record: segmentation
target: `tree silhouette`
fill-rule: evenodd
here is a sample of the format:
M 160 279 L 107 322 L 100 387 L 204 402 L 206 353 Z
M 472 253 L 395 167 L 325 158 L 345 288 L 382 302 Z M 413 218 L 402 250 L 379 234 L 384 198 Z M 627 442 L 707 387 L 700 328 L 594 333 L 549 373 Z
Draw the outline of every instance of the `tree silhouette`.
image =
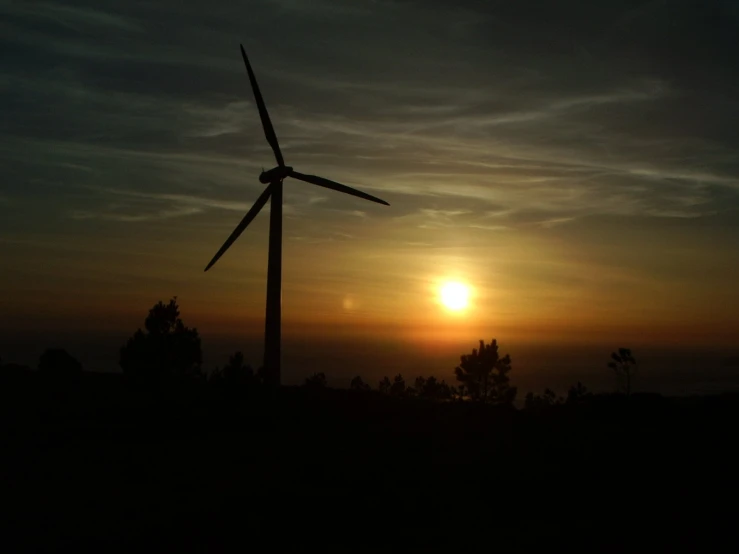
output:
M 617 352 L 612 352 L 611 356 L 612 360 L 608 363 L 608 367 L 612 369 L 620 379 L 624 379 L 624 391 L 627 396 L 629 396 L 631 392 L 632 379 L 636 369 L 636 361 L 632 354 L 631 350 L 627 348 L 619 348 Z
M 542 395 L 537 395 L 530 391 L 527 395 L 526 394 L 524 408 L 526 409 L 535 411 L 543 409 L 563 403 L 563 399 L 560 397 L 558 398 L 555 392 L 546 387 Z
M 466 395 L 467 395 L 467 391 L 464 384 L 460 384 L 458 387 L 452 386 L 449 387 L 450 393 L 450 397 L 459 401 L 463 401 Z
M 304 385 L 305 387 L 313 389 L 321 389 L 326 388 L 327 384 L 327 380 L 325 374 L 322 372 L 318 373 L 314 373 L 311 377 L 306 378 Z
M 398 397 L 408 396 L 405 381 L 401 374 L 397 374 L 392 382 L 386 375 L 379 383 L 378 389 L 382 393 Z
M 267 371 L 263 365 L 258 367 L 255 376 L 255 382 L 261 384 L 265 384 L 269 382 L 268 380 L 269 376 Z
M 434 400 L 445 400 L 452 397 L 452 390 L 443 380 L 440 382 L 434 377 L 425 378 L 421 376 L 415 380 L 414 386 L 416 397 Z
M 72 356 L 65 349 L 51 348 L 44 351 L 40 357 L 37 368 L 39 373 L 51 378 L 67 378 L 79 375 L 82 371 L 82 364 Z
M 427 382 L 426 378 L 420 376 L 415 379 L 414 387 L 417 397 L 424 397 L 423 392 Z
M 406 386 L 405 381 L 401 374 L 397 374 L 390 387 L 389 391 L 390 395 L 400 397 L 405 395 L 406 391 Z
M 566 403 L 571 405 L 580 403 L 593 396 L 588 390 L 582 383 L 578 381 L 576 385 L 571 386 L 568 391 Z
M 352 379 L 350 386 L 350 390 L 361 391 L 370 391 L 371 389 L 370 385 L 366 383 L 362 380 L 361 376 L 357 376 Z
M 138 379 L 154 381 L 169 377 L 186 377 L 199 376 L 202 362 L 201 340 L 196 329 L 186 327 L 181 318 L 175 296 L 166 305 L 161 301 L 151 308 L 145 322 L 145 331 L 138 329 L 121 349 L 119 363 L 125 375 Z
M 242 352 L 238 351 L 229 357 L 229 363 L 221 369 L 216 368 L 210 375 L 210 380 L 214 382 L 224 382 L 229 384 L 242 385 L 249 385 L 254 383 L 256 379 L 252 367 L 244 363 L 244 357 Z
M 508 374 L 511 369 L 511 359 L 508 354 L 501 358 L 499 355 L 497 342 L 494 338 L 488 346 L 481 339 L 479 349 L 473 349 L 471 354 L 461 355 L 460 364 L 455 370 L 456 379 L 465 385 L 467 393 L 472 400 L 487 402 L 504 405 L 511 405 L 515 399 L 517 388 L 510 386 Z

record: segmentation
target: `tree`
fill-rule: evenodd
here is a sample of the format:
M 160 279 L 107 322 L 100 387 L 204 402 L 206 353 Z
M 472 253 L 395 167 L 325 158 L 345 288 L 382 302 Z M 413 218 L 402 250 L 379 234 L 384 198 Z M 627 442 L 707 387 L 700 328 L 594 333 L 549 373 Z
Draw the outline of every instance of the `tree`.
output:
M 49 348 L 43 352 L 39 359 L 37 368 L 40 374 L 53 378 L 67 378 L 79 375 L 82 371 L 82 367 L 81 363 L 68 353 L 66 350 L 57 348 Z
M 571 386 L 568 391 L 566 403 L 570 405 L 580 403 L 593 396 L 588 390 L 582 383 L 578 381 L 576 385 Z
M 225 379 L 228 381 L 232 381 L 246 384 L 251 382 L 254 376 L 254 372 L 250 366 L 244 363 L 244 357 L 242 352 L 237 351 L 229 359 L 228 365 L 224 367 L 223 371 Z
M 414 386 L 416 397 L 434 400 L 445 400 L 452 397 L 452 391 L 448 385 L 442 380 L 440 383 L 436 378 L 432 376 L 427 379 L 421 376 L 416 379 Z
M 125 375 L 138 379 L 153 381 L 171 377 L 187 377 L 200 376 L 202 360 L 201 341 L 196 328 L 186 328 L 181 318 L 175 296 L 166 305 L 161 301 L 151 308 L 145 322 L 145 331 L 139 328 L 120 350 L 119 363 Z
M 406 390 L 406 386 L 405 381 L 401 374 L 397 374 L 390 387 L 389 391 L 390 395 L 399 397 L 404 396 Z
M 314 373 L 311 377 L 306 378 L 304 385 L 306 388 L 317 389 L 321 389 L 326 388 L 327 384 L 327 380 L 325 374 L 322 372 L 318 373 Z
M 424 388 L 425 388 L 427 379 L 422 376 L 420 376 L 415 379 L 414 387 L 417 397 L 423 397 Z
M 370 391 L 371 389 L 370 385 L 366 383 L 362 380 L 361 376 L 357 376 L 352 379 L 350 386 L 350 390 L 359 391 Z
M 397 374 L 391 383 L 386 375 L 379 383 L 378 388 L 381 393 L 387 394 L 398 397 L 407 396 L 407 391 L 405 381 L 401 374 Z
M 488 346 L 481 339 L 479 349 L 473 349 L 471 354 L 461 355 L 460 364 L 455 370 L 456 378 L 465 386 L 467 394 L 474 400 L 503 405 L 512 405 L 515 399 L 517 388 L 510 386 L 508 374 L 511 369 L 511 358 L 508 354 L 501 359 L 497 342 L 494 338 Z
M 238 351 L 229 357 L 229 363 L 221 369 L 216 368 L 211 374 L 210 379 L 215 382 L 222 381 L 229 384 L 244 385 L 254 384 L 255 378 L 254 372 L 250 366 L 244 363 L 244 357 L 242 352 Z
M 449 387 L 450 393 L 451 398 L 462 402 L 467 394 L 467 391 L 463 383 L 458 386 L 459 387 L 451 386 Z
M 268 373 L 263 365 L 258 367 L 255 376 L 255 381 L 260 384 L 264 384 L 268 383 Z
M 530 392 L 526 395 L 524 409 L 529 410 L 536 411 L 554 406 L 563 403 L 563 399 L 557 396 L 555 392 L 547 388 L 546 387 L 542 395 L 537 395 L 532 392 Z
M 608 367 L 614 370 L 618 378 L 624 381 L 624 391 L 627 396 L 629 396 L 631 392 L 631 384 L 633 376 L 636 370 L 636 361 L 632 354 L 631 350 L 626 348 L 619 348 L 617 352 L 612 352 L 611 356 L 612 360 L 608 363 Z

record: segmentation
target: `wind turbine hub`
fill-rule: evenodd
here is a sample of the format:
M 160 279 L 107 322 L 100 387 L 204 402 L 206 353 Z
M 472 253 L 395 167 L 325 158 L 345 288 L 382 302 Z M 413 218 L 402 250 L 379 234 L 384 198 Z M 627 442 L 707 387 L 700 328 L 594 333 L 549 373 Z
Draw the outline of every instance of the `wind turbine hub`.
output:
M 288 176 L 293 169 L 291 166 L 278 166 L 274 168 L 267 171 L 262 171 L 259 178 L 260 182 L 264 184 L 283 180 Z

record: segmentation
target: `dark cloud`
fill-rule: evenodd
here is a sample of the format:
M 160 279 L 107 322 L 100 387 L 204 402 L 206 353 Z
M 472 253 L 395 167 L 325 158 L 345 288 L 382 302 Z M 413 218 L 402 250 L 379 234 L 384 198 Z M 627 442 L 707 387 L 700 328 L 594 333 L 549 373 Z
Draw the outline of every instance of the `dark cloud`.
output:
M 708 216 L 736 204 L 739 135 L 733 122 L 739 114 L 736 67 L 739 56 L 737 10 L 733 3 L 717 1 L 550 2 L 414 1 L 312 2 L 264 0 L 245 5 L 115 1 L 71 2 L 63 6 L 48 2 L 0 3 L 4 71 L 0 81 L 0 100 L 4 105 L 2 157 L 9 169 L 2 196 L 21 200 L 34 192 L 33 180 L 53 178 L 65 184 L 57 192 L 62 198 L 75 188 L 103 181 L 106 189 L 154 192 L 165 199 L 184 192 L 203 201 L 202 210 L 209 213 L 208 199 L 226 199 L 242 179 L 249 194 L 257 194 L 256 169 L 273 162 L 263 139 L 236 45 L 242 40 L 250 53 L 289 162 L 388 194 L 416 205 L 406 213 L 435 208 L 439 202 L 482 216 L 498 205 L 506 226 L 537 220 L 547 225 L 590 214 L 632 213 L 654 217 Z M 195 215 L 175 202 L 170 205 L 133 206 L 142 213 L 120 216 L 145 223 L 151 214 Z M 100 210 L 75 211 L 61 199 L 57 206 L 64 213 L 111 213 L 102 197 Z M 84 166 L 87 172 L 60 169 L 60 164 Z

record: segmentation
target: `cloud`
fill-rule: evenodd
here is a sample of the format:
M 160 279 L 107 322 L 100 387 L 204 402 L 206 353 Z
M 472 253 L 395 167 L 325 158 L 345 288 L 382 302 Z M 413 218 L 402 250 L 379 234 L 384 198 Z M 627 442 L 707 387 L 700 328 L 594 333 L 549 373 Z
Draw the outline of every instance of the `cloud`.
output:
M 551 228 L 555 226 L 567 223 L 572 221 L 576 218 L 572 217 L 563 217 L 559 218 L 553 218 L 538 222 L 537 224 L 542 227 L 547 228 Z
M 90 29 L 109 28 L 115 31 L 142 32 L 143 27 L 133 19 L 114 13 L 90 8 L 56 4 L 47 2 L 30 1 L 25 2 L 0 3 L 0 11 L 8 16 L 31 20 L 47 20 L 77 32 Z
M 484 220 L 484 216 L 475 211 L 461 209 L 455 210 L 451 210 L 432 208 L 420 208 L 419 210 L 400 216 L 395 217 L 394 221 L 402 225 L 412 225 L 420 229 L 436 230 L 465 229 L 476 229 L 495 232 L 507 230 L 510 227 L 500 224 L 490 224 Z
M 0 98 L 7 107 L 0 149 L 12 198 L 37 194 L 30 182 L 56 180 L 60 211 L 151 221 L 155 214 L 184 218 L 217 210 L 244 211 L 261 190 L 257 172 L 276 163 L 263 135 L 236 45 L 242 40 L 249 51 L 287 160 L 300 169 L 387 196 L 395 211 L 377 214 L 378 218 L 413 214 L 415 224 L 468 226 L 488 231 L 536 224 L 541 227 L 588 216 L 626 215 L 653 218 L 707 217 L 731 208 L 739 195 L 739 136 L 731 122 L 739 116 L 735 67 L 739 49 L 729 38 L 737 27 L 736 15 L 725 2 L 644 3 L 634 9 L 615 1 L 559 3 L 523 2 L 505 6 L 474 1 L 363 1 L 351 3 L 261 0 L 247 7 L 217 3 L 206 14 L 192 2 L 126 5 L 104 0 L 60 5 L 49 3 L 2 3 L 6 69 L 0 79 Z M 350 200 L 318 195 L 311 188 L 288 185 L 286 195 L 295 214 L 317 209 L 338 218 L 354 211 Z M 139 195 L 135 211 L 121 215 L 107 212 L 108 195 Z M 109 191 L 86 200 L 86 207 L 66 206 L 63 197 L 93 184 Z M 270 31 L 279 23 L 285 39 L 272 45 Z M 668 15 L 676 32 L 661 24 Z
M 335 231 L 323 236 L 295 235 L 290 236 L 289 240 L 296 242 L 308 244 L 319 244 L 352 240 L 356 238 L 356 236 L 345 232 Z
M 184 111 L 195 118 L 194 128 L 186 136 L 210 138 L 228 134 L 235 134 L 243 132 L 247 125 L 252 128 L 259 118 L 255 115 L 256 107 L 253 103 L 245 101 L 228 102 L 224 107 L 197 106 L 185 105 Z
M 133 223 L 145 221 L 154 221 L 186 216 L 200 213 L 203 211 L 195 207 L 185 207 L 177 209 L 166 209 L 154 212 L 147 213 L 127 214 L 123 213 L 107 212 L 94 213 L 80 210 L 70 212 L 69 217 L 76 220 L 83 220 L 94 219 L 128 223 Z
M 143 210 L 143 213 L 133 213 L 119 214 L 108 211 L 96 212 L 90 212 L 82 210 L 72 210 L 69 215 L 74 219 L 107 219 L 113 221 L 131 222 L 148 221 L 164 218 L 181 217 L 203 213 L 207 210 L 232 211 L 244 214 L 252 207 L 253 202 L 240 202 L 194 195 L 160 193 L 98 187 L 88 187 L 89 190 L 99 194 L 103 197 L 124 197 L 128 202 L 108 204 L 108 207 Z M 284 203 L 283 208 L 283 214 L 294 217 L 302 214 L 298 205 Z M 269 203 L 262 208 L 262 212 L 269 213 L 270 207 Z M 152 206 L 165 206 L 157 209 L 151 210 Z

